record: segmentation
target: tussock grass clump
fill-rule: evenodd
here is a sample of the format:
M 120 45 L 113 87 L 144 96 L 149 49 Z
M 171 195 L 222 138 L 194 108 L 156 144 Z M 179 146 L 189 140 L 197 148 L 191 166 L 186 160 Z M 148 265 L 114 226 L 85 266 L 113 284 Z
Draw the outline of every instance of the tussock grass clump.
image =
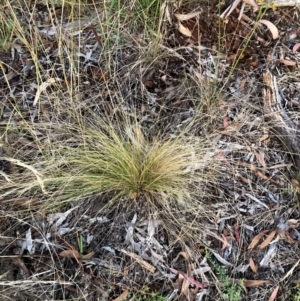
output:
M 96 116 L 94 121 L 75 125 L 70 124 L 64 129 L 55 129 L 62 132 L 61 139 L 50 143 L 50 149 L 47 144 L 42 152 L 39 165 L 27 162 L 22 166 L 27 172 L 22 171 L 22 176 L 18 175 L 18 181 L 9 182 L 2 186 L 2 190 L 10 191 L 19 196 L 27 193 L 34 194 L 45 191 L 47 207 L 47 199 L 51 200 L 51 206 L 85 198 L 92 195 L 110 193 L 117 199 L 121 197 L 127 197 L 131 199 L 141 196 L 159 203 L 174 200 L 187 205 L 191 198 L 193 184 L 209 180 L 211 173 L 204 170 L 213 162 L 206 157 L 212 142 L 197 138 L 183 135 L 167 139 L 162 135 L 152 138 L 145 135 L 142 127 L 135 121 L 130 123 L 128 118 L 120 122 L 111 122 Z M 27 173 L 31 174 L 31 181 L 29 186 Z M 9 190 L 3 188 L 9 186 Z
M 67 130 L 78 138 L 75 145 L 70 145 L 67 140 L 57 144 L 51 151 L 52 156 L 46 155 L 50 160 L 44 161 L 46 174 L 44 178 L 46 190 L 56 191 L 57 198 L 61 200 L 75 199 L 97 193 L 111 193 L 117 197 L 128 197 L 132 199 L 141 196 L 153 200 L 163 200 L 162 195 L 167 196 L 168 199 L 183 202 L 189 202 L 191 185 L 196 181 L 207 180 L 200 171 L 211 164 L 204 156 L 208 150 L 207 143 L 198 138 L 182 136 L 171 139 L 164 139 L 162 134 L 152 138 L 146 136 L 141 127 L 136 121 L 130 122 L 125 117 L 125 121 L 115 124 L 96 117 L 96 122 L 80 127 L 71 127 Z

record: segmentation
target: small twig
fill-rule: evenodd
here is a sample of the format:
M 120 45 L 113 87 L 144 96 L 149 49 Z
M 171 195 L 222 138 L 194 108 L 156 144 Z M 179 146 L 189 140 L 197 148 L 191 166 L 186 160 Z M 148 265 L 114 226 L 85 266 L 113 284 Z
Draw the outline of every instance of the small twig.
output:
M 228 7 L 220 16 L 221 19 L 225 19 L 229 17 L 229 16 L 238 5 L 241 1 L 242 0 L 236 0 L 231 4 L 232 5 Z

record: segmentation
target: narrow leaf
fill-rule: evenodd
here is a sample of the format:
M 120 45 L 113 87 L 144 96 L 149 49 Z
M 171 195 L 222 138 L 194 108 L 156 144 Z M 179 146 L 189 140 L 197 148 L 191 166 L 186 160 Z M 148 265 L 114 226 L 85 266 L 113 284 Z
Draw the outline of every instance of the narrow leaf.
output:
M 256 157 L 259 162 L 263 167 L 265 170 L 266 168 L 267 167 L 264 159 L 264 155 L 263 153 L 254 151 Z
M 271 22 L 267 20 L 263 19 L 259 21 L 261 23 L 267 26 L 270 31 L 272 34 L 273 39 L 277 39 L 279 37 L 279 33 L 277 27 Z
M 267 300 L 270 301 L 274 301 L 276 297 L 280 287 L 278 286 L 277 286 L 272 293 L 269 299 Z
M 181 22 L 178 22 L 178 28 L 179 32 L 188 37 L 191 37 L 192 35 L 191 31 L 187 28 L 182 25 Z
M 300 43 L 296 43 L 293 47 L 292 51 L 294 52 L 298 52 L 297 51 L 300 47 Z
M 269 230 L 264 230 L 266 231 L 263 231 L 256 235 L 252 240 L 249 246 L 248 245 L 248 250 L 251 249 L 252 249 L 257 245 L 260 240 L 265 234 L 269 232 Z
M 258 249 L 262 249 L 268 246 L 276 234 L 276 230 L 273 230 L 267 237 L 258 247 Z
M 251 256 L 249 262 L 251 270 L 255 273 L 257 273 L 258 269 L 258 267 L 254 262 L 252 258 Z
M 280 62 L 287 66 L 295 66 L 296 64 L 296 62 L 294 61 L 292 61 L 284 59 L 280 59 Z
M 197 12 L 193 12 L 186 14 L 174 14 L 177 19 L 177 20 L 181 21 L 185 21 L 195 17 L 199 15 L 202 12 L 198 11 Z
M 245 286 L 248 287 L 258 287 L 262 286 L 266 284 L 273 284 L 273 282 L 269 280 L 245 280 L 244 283 Z

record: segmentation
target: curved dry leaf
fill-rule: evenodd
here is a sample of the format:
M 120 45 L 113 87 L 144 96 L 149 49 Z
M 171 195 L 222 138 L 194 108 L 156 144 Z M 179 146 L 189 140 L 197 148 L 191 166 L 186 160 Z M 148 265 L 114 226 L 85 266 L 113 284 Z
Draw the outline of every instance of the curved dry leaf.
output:
M 296 62 L 284 59 L 280 59 L 280 62 L 287 66 L 295 66 L 296 64 Z
M 193 284 L 194 285 L 198 288 L 204 288 L 208 287 L 208 284 L 204 283 L 202 283 L 197 280 L 191 276 L 188 275 L 188 274 L 181 271 L 167 266 L 167 267 L 170 271 L 176 275 L 178 275 L 185 279 L 189 281 L 189 283 Z
M 253 0 L 243 0 L 244 3 L 249 5 L 253 7 L 253 11 L 256 12 L 258 10 L 258 6 L 257 3 Z
M 295 52 L 300 48 L 300 43 L 296 43 L 293 47 L 292 51 Z
M 254 153 L 256 157 L 259 162 L 263 167 L 265 169 L 267 168 L 264 158 L 264 153 L 260 152 L 259 152 L 254 151 Z
M 258 270 L 258 268 L 257 264 L 255 264 L 252 258 L 251 256 L 249 262 L 251 270 L 256 274 Z
M 36 106 L 39 99 L 41 93 L 47 89 L 47 87 L 57 82 L 63 81 L 59 78 L 50 78 L 44 82 L 42 82 L 40 86 L 38 86 L 34 101 L 33 100 L 33 104 L 34 108 Z
M 183 258 L 184 256 L 184 258 L 188 263 L 189 261 L 189 257 L 187 253 L 183 251 L 178 254 L 181 255 Z
M 261 232 L 254 237 L 251 242 L 247 249 L 250 250 L 248 249 L 253 249 L 258 243 L 261 238 L 267 233 L 269 232 L 269 230 L 265 230 Z
M 263 135 L 259 138 L 260 143 L 261 142 L 269 138 L 269 135 L 267 134 L 265 134 Z
M 271 22 L 267 20 L 263 19 L 259 21 L 261 23 L 267 26 L 270 31 L 272 34 L 273 39 L 277 39 L 279 37 L 279 33 L 277 27 Z
M 273 239 L 276 234 L 276 230 L 273 230 L 267 237 L 258 247 L 258 249 L 262 249 L 268 246 Z
M 191 31 L 189 29 L 182 25 L 180 21 L 178 21 L 178 28 L 179 32 L 188 37 L 191 37 L 192 35 Z
M 224 251 L 226 248 L 228 244 L 228 242 L 225 235 L 223 234 L 222 233 L 223 243 L 221 250 Z
M 278 286 L 277 286 L 272 293 L 268 301 L 274 301 L 276 297 L 280 287 Z
M 125 254 L 129 256 L 135 260 L 136 260 L 136 262 L 149 271 L 153 274 L 155 272 L 156 268 L 144 260 L 140 258 L 137 254 L 130 252 L 125 251 L 127 250 L 121 249 L 121 251 Z
M 181 21 L 185 21 L 195 17 L 199 15 L 202 12 L 198 11 L 197 12 L 193 12 L 186 14 L 174 14 L 177 19 L 177 20 Z

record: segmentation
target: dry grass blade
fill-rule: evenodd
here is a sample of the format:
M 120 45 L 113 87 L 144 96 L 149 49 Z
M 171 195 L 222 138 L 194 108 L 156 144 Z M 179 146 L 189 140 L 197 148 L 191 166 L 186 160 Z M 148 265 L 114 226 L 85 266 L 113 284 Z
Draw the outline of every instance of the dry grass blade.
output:
M 1 157 L 0 156 L 0 160 L 4 160 L 16 165 L 20 167 L 22 167 L 28 170 L 33 173 L 36 178 L 39 185 L 42 191 L 45 193 L 45 189 L 41 174 L 34 167 L 19 160 L 13 158 Z M 7 178 L 6 176 L 5 178 Z

